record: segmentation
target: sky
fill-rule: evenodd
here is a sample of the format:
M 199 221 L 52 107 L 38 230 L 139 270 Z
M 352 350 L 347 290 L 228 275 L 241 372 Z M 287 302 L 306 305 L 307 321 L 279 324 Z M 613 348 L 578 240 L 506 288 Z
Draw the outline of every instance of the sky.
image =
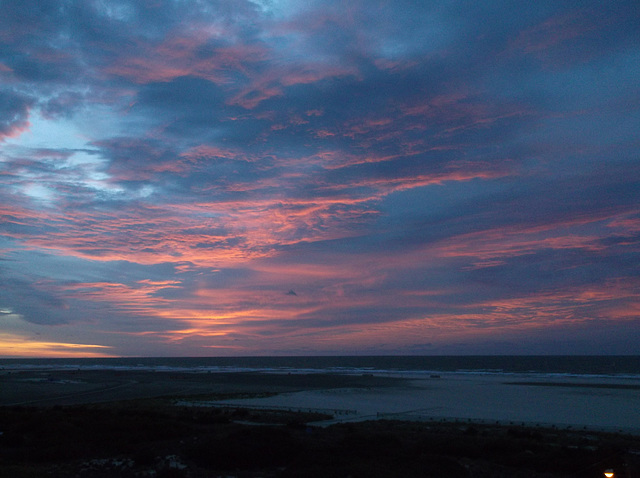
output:
M 640 352 L 640 12 L 637 0 L 595 1 L 226 0 L 0 0 L 0 273 L 0 357 L 44 357 L 449 354 L 636 354 Z

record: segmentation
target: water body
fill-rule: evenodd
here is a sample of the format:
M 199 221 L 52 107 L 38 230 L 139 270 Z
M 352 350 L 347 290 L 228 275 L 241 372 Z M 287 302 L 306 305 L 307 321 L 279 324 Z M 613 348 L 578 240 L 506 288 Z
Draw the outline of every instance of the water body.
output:
M 144 357 L 130 358 L 0 359 L 0 370 L 27 370 L 32 369 L 55 370 L 73 369 L 88 370 L 121 370 L 201 372 L 232 372 L 382 374 L 420 377 L 448 373 L 479 375 L 529 375 L 538 378 L 546 376 L 554 378 L 587 376 L 591 378 L 595 376 L 640 379 L 640 355 L 627 356 L 301 356 L 289 357 L 279 356 L 257 357 Z

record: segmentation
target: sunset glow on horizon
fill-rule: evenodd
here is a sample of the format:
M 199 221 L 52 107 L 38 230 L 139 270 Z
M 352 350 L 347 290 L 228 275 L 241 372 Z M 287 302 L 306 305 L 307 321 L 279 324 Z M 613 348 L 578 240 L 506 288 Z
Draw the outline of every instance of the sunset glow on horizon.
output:
M 437 2 L 213 0 L 0 1 L 0 311 L 0 353 L 1 357 L 422 354 L 640 354 L 640 10 L 635 2 Z

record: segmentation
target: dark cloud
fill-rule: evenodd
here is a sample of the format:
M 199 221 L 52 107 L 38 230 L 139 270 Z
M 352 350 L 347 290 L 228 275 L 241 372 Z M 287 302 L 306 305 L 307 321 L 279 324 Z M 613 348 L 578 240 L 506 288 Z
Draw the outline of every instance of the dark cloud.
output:
M 34 99 L 11 90 L 0 90 L 0 115 L 2 118 L 0 121 L 0 141 L 8 137 L 15 136 L 28 127 L 29 123 L 29 111 L 35 102 Z
M 9 277 L 5 268 L 3 276 L 0 280 L 0 299 L 5 307 L 13 313 L 17 313 L 28 322 L 36 324 L 55 325 L 68 323 L 70 319 L 68 312 L 69 307 L 66 301 L 47 290 L 46 284 L 40 284 L 22 279 Z

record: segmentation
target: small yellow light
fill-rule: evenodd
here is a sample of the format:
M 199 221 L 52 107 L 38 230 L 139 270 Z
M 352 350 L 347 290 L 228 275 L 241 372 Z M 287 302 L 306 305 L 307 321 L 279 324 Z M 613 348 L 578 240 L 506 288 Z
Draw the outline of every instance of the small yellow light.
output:
M 607 469 L 606 471 L 605 469 L 604 476 L 607 478 L 612 478 L 614 477 L 614 473 L 612 469 Z

